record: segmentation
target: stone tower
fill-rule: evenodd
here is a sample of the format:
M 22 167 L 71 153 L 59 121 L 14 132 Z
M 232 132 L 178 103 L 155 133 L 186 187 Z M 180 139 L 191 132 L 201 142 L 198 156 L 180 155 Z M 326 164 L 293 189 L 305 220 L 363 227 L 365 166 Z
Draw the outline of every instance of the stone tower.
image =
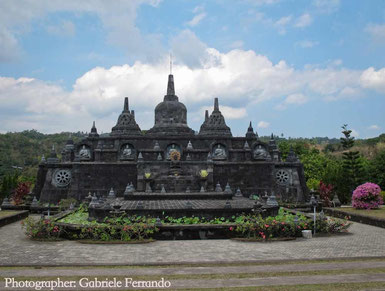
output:
M 173 75 L 171 73 L 168 77 L 167 95 L 164 96 L 164 100 L 156 106 L 155 111 L 155 124 L 146 134 L 152 135 L 156 134 L 177 135 L 177 136 L 184 135 L 193 135 L 194 131 L 188 127 L 187 122 L 187 109 L 183 103 L 179 102 L 178 98 L 175 94 L 174 81 Z

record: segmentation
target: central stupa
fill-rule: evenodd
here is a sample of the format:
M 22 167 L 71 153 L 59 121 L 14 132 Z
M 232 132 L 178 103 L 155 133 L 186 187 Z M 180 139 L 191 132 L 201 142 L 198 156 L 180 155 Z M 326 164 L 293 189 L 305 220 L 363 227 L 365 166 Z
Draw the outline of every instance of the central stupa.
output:
M 156 106 L 155 111 L 155 125 L 146 133 L 152 135 L 157 135 L 162 134 L 180 136 L 190 135 L 194 135 L 194 131 L 188 127 L 187 122 L 187 110 L 184 104 L 178 101 L 178 95 L 175 95 L 174 79 L 172 73 L 168 77 L 167 93 L 164 97 L 164 100 Z

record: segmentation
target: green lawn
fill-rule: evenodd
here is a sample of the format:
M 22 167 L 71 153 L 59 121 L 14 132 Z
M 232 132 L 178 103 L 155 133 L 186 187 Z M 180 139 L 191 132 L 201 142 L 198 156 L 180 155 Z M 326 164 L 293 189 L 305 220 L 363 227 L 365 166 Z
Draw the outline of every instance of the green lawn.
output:
M 336 208 L 336 210 L 339 210 L 347 213 L 348 214 L 356 214 L 373 217 L 385 219 L 385 207 L 382 207 L 378 209 L 366 210 L 359 210 L 355 209 L 352 207 L 345 207 L 341 208 Z
M 0 218 L 4 217 L 9 216 L 20 213 L 20 211 L 6 210 L 1 210 L 0 213 Z

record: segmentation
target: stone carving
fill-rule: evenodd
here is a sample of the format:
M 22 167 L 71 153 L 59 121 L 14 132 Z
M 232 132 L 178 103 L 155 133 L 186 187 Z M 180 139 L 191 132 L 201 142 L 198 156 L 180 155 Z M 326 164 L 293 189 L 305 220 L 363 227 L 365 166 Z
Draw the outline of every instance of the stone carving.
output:
M 226 159 L 227 157 L 225 147 L 219 144 L 215 146 L 213 150 L 213 158 L 216 159 Z
M 135 120 L 135 114 L 134 110 L 129 111 L 129 104 L 128 97 L 125 97 L 124 104 L 124 108 L 118 119 L 117 124 L 112 128 L 111 135 L 113 136 L 126 135 L 131 135 L 138 136 L 142 135 L 142 133 L 138 125 Z
M 187 145 L 187 149 L 190 150 L 194 149 L 193 148 L 191 141 L 189 141 Z
M 215 192 L 223 192 L 223 191 L 219 182 L 216 184 Z
M 289 173 L 285 170 L 278 170 L 276 174 L 276 179 L 277 183 L 281 185 L 285 185 L 288 184 L 289 180 Z
M 243 197 L 243 195 L 239 187 L 238 187 L 234 196 L 237 197 Z
M 180 150 L 178 146 L 176 144 L 172 144 L 167 147 L 166 156 L 167 160 L 169 160 L 172 158 L 170 157 L 172 152 L 178 152 L 180 155 Z
M 108 198 L 116 198 L 115 192 L 114 192 L 113 188 L 111 188 L 108 195 Z
M 271 157 L 270 156 L 266 149 L 261 145 L 257 145 L 254 150 L 253 155 L 254 159 L 259 160 L 267 160 Z
M 52 184 L 57 187 L 65 187 L 69 185 L 71 181 L 71 171 L 68 169 L 59 169 L 54 172 L 52 180 Z
M 90 160 L 91 158 L 91 153 L 89 149 L 89 148 L 86 147 L 86 145 L 83 145 L 79 152 L 79 158 L 82 160 Z
M 161 150 L 160 149 L 160 146 L 158 142 L 159 141 L 155 141 L 155 144 L 153 149 L 157 151 Z
M 228 182 L 225 187 L 224 193 L 227 194 L 233 194 L 233 193 L 229 184 Z
M 130 145 L 128 145 L 128 144 L 124 146 L 121 154 L 121 159 L 123 160 L 134 159 L 134 152 Z
M 205 120 L 200 129 L 199 135 L 210 136 L 214 136 L 218 135 L 223 136 L 232 136 L 230 128 L 227 126 L 224 117 L 219 109 L 219 105 L 218 98 L 214 98 L 214 109 L 211 115 L 209 117 L 207 109 L 205 115 Z
M 154 127 L 148 131 L 141 131 L 134 119 L 134 112 L 128 108 L 128 99 L 125 99 L 124 108 L 116 125 L 111 132 L 98 136 L 95 125 L 88 136 L 77 143 L 67 140 L 66 149 L 71 149 L 71 156 L 66 151 L 66 157 L 59 161 L 54 151 L 49 155 L 45 164 L 41 164 L 35 194 L 44 203 L 72 197 L 82 198 L 90 190 L 99 194 L 108 199 L 108 192 L 113 185 L 116 196 L 123 196 L 128 181 L 135 181 L 136 193 L 144 193 L 145 191 L 160 192 L 162 182 L 167 193 L 186 191 L 189 186 L 193 196 L 203 187 L 204 195 L 210 196 L 215 190 L 217 180 L 224 191 L 214 194 L 217 198 L 228 199 L 235 193 L 238 187 L 242 187 L 244 194 L 243 203 L 250 194 L 266 190 L 270 193 L 284 182 L 285 176 L 279 177 L 277 182 L 277 170 L 285 170 L 288 174 L 288 183 L 279 187 L 280 196 L 283 188 L 290 187 L 287 195 L 301 201 L 308 197 L 301 163 L 291 153 L 286 161 L 281 161 L 274 135 L 269 143 L 258 139 L 250 123 L 245 137 L 232 137 L 230 129 L 226 124 L 216 98 L 212 114 L 207 113 L 199 134 L 191 130 L 187 125 L 185 108 L 175 94 L 173 79 L 170 75 L 169 88 L 163 102 L 155 109 L 156 118 Z M 57 184 L 60 189 L 52 184 L 56 169 L 69 169 L 68 178 L 63 172 Z M 199 175 L 201 168 L 206 170 L 205 176 Z M 151 170 L 151 177 L 146 179 L 145 174 Z M 175 155 L 176 160 L 172 161 L 169 155 Z M 238 208 L 238 201 L 231 206 Z M 231 186 L 225 187 L 227 180 Z M 127 159 L 131 162 L 122 162 Z M 221 195 L 221 193 L 233 193 Z M 128 197 L 129 201 L 134 197 Z

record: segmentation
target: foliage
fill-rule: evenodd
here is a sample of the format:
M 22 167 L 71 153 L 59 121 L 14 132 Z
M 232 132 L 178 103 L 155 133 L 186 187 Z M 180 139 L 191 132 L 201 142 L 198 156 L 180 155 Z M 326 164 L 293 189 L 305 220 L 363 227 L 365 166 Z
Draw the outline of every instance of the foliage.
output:
M 17 187 L 13 195 L 12 194 L 12 199 L 15 205 L 19 205 L 23 203 L 23 200 L 28 193 L 30 192 L 30 188 L 31 184 L 30 182 L 20 182 Z
M 251 238 L 257 239 L 258 238 L 265 240 L 272 238 L 285 237 L 297 237 L 301 235 L 302 230 L 309 229 L 309 221 L 305 216 L 301 215 L 298 216 L 298 220 L 296 223 L 294 220 L 296 216 L 285 211 L 281 208 L 278 215 L 274 217 L 268 217 L 264 219 L 259 215 L 254 215 L 241 217 L 238 221 L 236 226 L 235 231 L 241 234 L 242 237 Z
M 306 183 L 306 184 L 309 189 L 318 190 L 320 184 L 320 180 L 313 178 L 309 178 Z
M 330 234 L 342 232 L 346 232 L 349 227 L 351 226 L 351 222 L 348 221 L 344 219 L 329 217 L 327 218 L 322 220 L 318 219 L 316 223 L 316 232 L 321 233 L 326 233 Z M 313 228 L 313 223 L 311 223 L 311 224 Z
M 93 226 L 83 227 L 79 235 L 79 239 L 88 239 L 106 241 L 119 240 L 124 241 L 139 240 L 144 240 L 150 238 L 158 229 L 153 224 L 141 223 L 136 223 L 128 225 L 117 225 Z
M 371 181 L 377 184 L 383 189 L 385 189 L 385 149 L 383 150 L 382 150 L 376 155 L 373 158 L 369 163 L 368 167 L 369 177 L 370 181 Z
M 352 151 L 351 149 L 354 145 L 354 137 L 351 136 L 352 131 L 347 128 L 347 124 L 342 126 L 343 131 L 341 133 L 345 136 L 340 139 L 343 150 L 344 148 L 343 157 L 343 161 L 342 166 L 345 171 L 346 179 L 349 183 L 350 189 L 352 190 L 361 182 L 362 178 L 362 173 L 363 169 L 360 157 L 359 151 Z
M 0 199 L 11 196 L 12 191 L 13 193 L 18 184 L 19 174 L 20 173 L 14 172 L 13 174 L 9 173 L 2 178 L 0 190 Z
M 371 183 L 366 183 L 357 187 L 353 192 L 352 202 L 352 206 L 357 209 L 369 209 L 378 208 L 383 202 L 382 198 L 380 195 L 381 189 L 377 184 Z
M 281 209 L 279 215 L 275 217 L 269 217 L 264 219 L 260 216 L 249 217 L 237 225 L 235 231 L 240 233 L 242 237 L 266 240 L 273 238 L 292 237 L 298 237 L 302 235 L 302 230 L 312 230 L 314 226 L 314 221 L 299 214 L 297 223 L 294 220 L 294 215 L 286 212 Z M 322 219 L 317 216 L 316 227 L 316 233 L 336 233 L 346 231 L 350 227 L 351 223 L 343 219 L 327 218 Z
M 34 239 L 47 239 L 49 240 L 58 239 L 63 232 L 63 228 L 62 227 L 57 225 L 54 221 L 47 219 L 39 219 L 37 220 L 31 217 L 29 217 L 22 221 L 22 226 L 27 236 Z
M 49 154 L 52 146 L 54 143 L 58 153 L 58 155 L 64 146 L 70 133 L 66 132 L 54 134 L 44 134 L 40 133 L 35 130 L 26 130 L 22 132 L 9 132 L 4 134 L 0 134 L 0 178 L 10 173 L 15 166 L 19 167 L 19 171 L 22 176 L 28 177 L 29 180 L 35 180 L 37 173 L 37 167 L 41 159 L 42 153 L 47 157 Z M 81 132 L 76 133 L 72 133 L 72 137 L 75 142 L 79 141 L 85 134 Z
M 79 202 L 74 198 L 67 198 L 69 199 L 64 199 L 60 200 L 58 204 L 60 212 L 61 211 L 68 209 L 72 203 L 74 206 Z
M 331 206 L 331 202 L 333 193 L 333 185 L 329 184 L 326 184 L 322 181 L 320 181 L 319 187 L 319 191 L 320 197 L 323 201 L 324 205 L 328 207 Z

